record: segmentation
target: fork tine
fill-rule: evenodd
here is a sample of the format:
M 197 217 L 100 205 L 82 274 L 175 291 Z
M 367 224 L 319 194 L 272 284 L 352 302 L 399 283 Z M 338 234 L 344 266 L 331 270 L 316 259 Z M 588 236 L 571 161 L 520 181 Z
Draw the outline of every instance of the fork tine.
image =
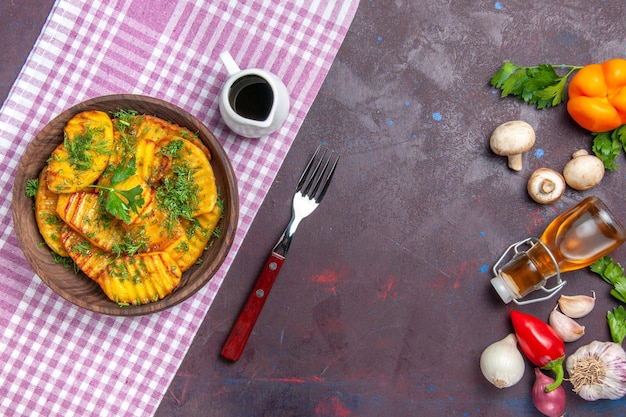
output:
M 304 196 L 305 195 L 314 196 L 320 181 L 328 164 L 328 160 L 325 165 L 320 172 L 320 169 L 325 159 L 328 150 L 329 149 L 325 148 L 315 168 L 309 178 L 307 183 L 302 192 Z M 310 192 L 312 185 L 314 191 Z
M 306 187 L 305 194 L 312 198 L 315 196 L 322 179 L 330 161 L 330 157 L 327 159 L 325 165 L 320 172 L 320 168 L 323 162 L 327 152 L 327 149 L 325 149 L 324 153 L 323 153 L 317 166 L 310 179 L 308 186 Z M 313 189 L 310 193 L 309 191 L 312 185 Z M 332 150 L 330 155 L 332 157 Z
M 325 181 L 319 194 L 315 202 L 320 203 L 325 195 L 327 189 L 330 183 L 335 171 L 338 162 L 341 154 L 337 154 L 337 155 L 331 168 L 326 177 Z M 330 161 L 330 156 L 329 159 L 326 166 L 329 166 L 327 165 Z M 332 158 L 332 154 L 335 152 L 331 152 L 331 156 Z
M 318 160 L 316 156 L 320 153 L 321 145 L 320 145 L 309 162 L 302 177 L 299 182 L 296 191 L 318 203 L 321 201 L 324 196 L 335 171 L 340 155 L 334 151 L 324 148 Z M 314 162 L 317 159 L 317 163 Z
M 320 144 L 307 164 L 297 184 L 296 188 L 296 192 L 301 190 L 303 185 L 307 178 L 312 166 L 315 159 L 321 148 L 321 144 Z

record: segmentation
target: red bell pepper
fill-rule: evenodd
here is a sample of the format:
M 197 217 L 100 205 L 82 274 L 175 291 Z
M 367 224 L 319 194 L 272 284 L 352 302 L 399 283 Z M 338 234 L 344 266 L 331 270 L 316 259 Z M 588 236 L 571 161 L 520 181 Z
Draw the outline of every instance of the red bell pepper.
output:
M 511 313 L 511 318 L 514 329 L 520 348 L 525 355 L 535 366 L 554 372 L 555 376 L 555 382 L 546 387 L 546 392 L 554 391 L 562 382 L 564 374 L 563 367 L 563 362 L 565 354 L 565 349 L 564 342 L 548 324 L 534 316 L 513 310 Z

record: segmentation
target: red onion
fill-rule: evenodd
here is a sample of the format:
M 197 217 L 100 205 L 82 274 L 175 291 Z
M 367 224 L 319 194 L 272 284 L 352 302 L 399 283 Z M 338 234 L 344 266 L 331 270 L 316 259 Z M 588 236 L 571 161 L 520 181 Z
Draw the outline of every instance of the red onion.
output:
M 542 373 L 539 368 L 535 368 L 535 382 L 532 388 L 532 399 L 535 406 L 541 413 L 548 417 L 561 417 L 565 411 L 566 395 L 562 386 L 558 386 L 554 391 L 546 392 L 545 388 L 553 383 L 554 379 Z

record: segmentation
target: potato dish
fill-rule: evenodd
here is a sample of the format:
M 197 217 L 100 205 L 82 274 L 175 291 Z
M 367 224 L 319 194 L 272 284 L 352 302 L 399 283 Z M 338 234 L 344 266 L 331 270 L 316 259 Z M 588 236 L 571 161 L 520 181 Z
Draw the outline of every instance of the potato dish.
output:
M 210 162 L 210 152 L 200 139 L 189 130 L 153 116 L 139 115 L 133 111 L 119 111 L 111 115 L 103 111 L 91 110 L 74 115 L 65 125 L 63 142 L 52 152 L 38 179 L 29 181 L 30 195 L 35 197 L 35 216 L 39 231 L 55 257 L 70 261 L 100 286 L 108 298 L 122 306 L 146 304 L 164 298 L 178 286 L 182 273 L 199 261 L 204 250 L 219 233 L 217 225 L 222 215 L 222 205 L 218 198 L 215 179 Z

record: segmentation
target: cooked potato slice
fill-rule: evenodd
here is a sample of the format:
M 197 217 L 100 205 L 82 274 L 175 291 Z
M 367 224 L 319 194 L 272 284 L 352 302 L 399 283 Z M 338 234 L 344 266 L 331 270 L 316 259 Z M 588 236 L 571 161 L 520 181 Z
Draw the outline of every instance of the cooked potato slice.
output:
M 186 233 L 166 248 L 164 250 L 170 254 L 183 272 L 193 266 L 202 254 L 214 233 L 221 216 L 222 211 L 220 206 L 216 204 L 211 212 L 201 214 L 195 218 L 195 223 L 185 220 L 183 222 L 186 230 L 192 232 L 192 234 Z
M 182 128 L 180 127 L 176 128 L 171 124 L 157 117 L 148 115 L 143 115 L 136 118 L 133 128 L 135 135 L 138 139 L 144 139 L 157 142 L 164 137 L 179 133 Z
M 169 136 L 177 136 L 188 140 L 196 145 L 207 157 L 210 161 L 211 157 L 210 151 L 204 144 L 194 133 L 187 129 L 178 125 L 153 116 L 146 115 L 142 116 L 138 116 L 134 126 L 134 130 L 137 138 L 151 140 L 157 142 Z
M 107 166 L 113 147 L 113 129 L 111 120 L 106 113 L 99 111 L 87 111 L 78 114 L 68 121 L 65 127 L 64 142 L 53 151 L 49 161 L 49 172 L 47 177 L 48 187 L 51 191 L 58 193 L 70 193 L 78 191 L 95 182 Z
M 167 146 L 173 141 L 178 141 L 182 140 L 182 148 L 172 160 L 171 175 L 176 175 L 180 176 L 183 173 L 187 176 L 195 190 L 196 201 L 193 207 L 193 217 L 212 211 L 217 199 L 217 192 L 216 183 L 213 171 L 209 161 L 201 150 L 191 142 L 185 139 L 175 138 L 166 138 L 161 143 L 163 147 Z
M 39 231 L 47 245 L 56 253 L 61 256 L 67 257 L 68 255 L 61 241 L 61 231 L 65 225 L 61 218 L 58 215 L 56 209 L 59 195 L 50 191 L 47 185 L 47 175 L 48 169 L 46 165 L 40 173 L 37 192 L 35 198 L 35 216 Z
M 163 211 L 159 206 L 155 198 L 150 197 L 150 201 L 143 211 L 141 215 L 136 217 L 134 222 L 128 225 L 124 223 L 123 227 L 126 233 L 135 237 L 134 241 L 141 241 L 142 248 L 141 252 L 154 252 L 162 250 L 185 233 L 185 232 L 178 219 L 170 219 L 167 212 Z M 152 194 L 156 193 L 151 190 Z
M 171 158 L 165 156 L 160 153 L 161 147 L 157 142 L 145 139 L 141 139 L 136 141 L 136 147 L 135 151 L 137 175 L 144 179 L 148 184 L 155 185 L 162 178 L 164 174 L 169 168 L 171 164 Z
M 113 254 L 107 252 L 93 245 L 85 238 L 80 234 L 69 227 L 65 227 L 61 234 L 61 238 L 65 249 L 71 258 L 81 271 L 83 271 L 87 276 L 95 281 L 116 258 Z
M 178 286 L 182 273 L 168 253 L 162 252 L 153 252 L 118 258 L 112 263 L 97 280 L 98 283 L 109 298 L 119 304 L 128 304 L 139 305 L 157 301 L 168 295 Z
M 113 141 L 112 152 L 109 159 L 108 164 L 114 166 L 115 166 L 122 162 L 126 154 L 126 149 L 122 142 L 122 137 L 120 132 L 114 128 L 113 133 Z
M 158 153 L 159 146 L 157 142 L 144 139 L 141 139 L 136 142 L 135 154 L 137 175 L 146 180 L 151 176 L 151 172 L 156 159 L 158 156 L 157 151 Z
M 110 252 L 116 243 L 121 241 L 123 235 L 118 221 L 105 214 L 99 202 L 99 195 L 94 193 L 84 192 L 75 192 L 77 193 L 59 195 L 57 206 L 57 213 L 62 220 L 68 225 L 90 241 L 94 246 Z

